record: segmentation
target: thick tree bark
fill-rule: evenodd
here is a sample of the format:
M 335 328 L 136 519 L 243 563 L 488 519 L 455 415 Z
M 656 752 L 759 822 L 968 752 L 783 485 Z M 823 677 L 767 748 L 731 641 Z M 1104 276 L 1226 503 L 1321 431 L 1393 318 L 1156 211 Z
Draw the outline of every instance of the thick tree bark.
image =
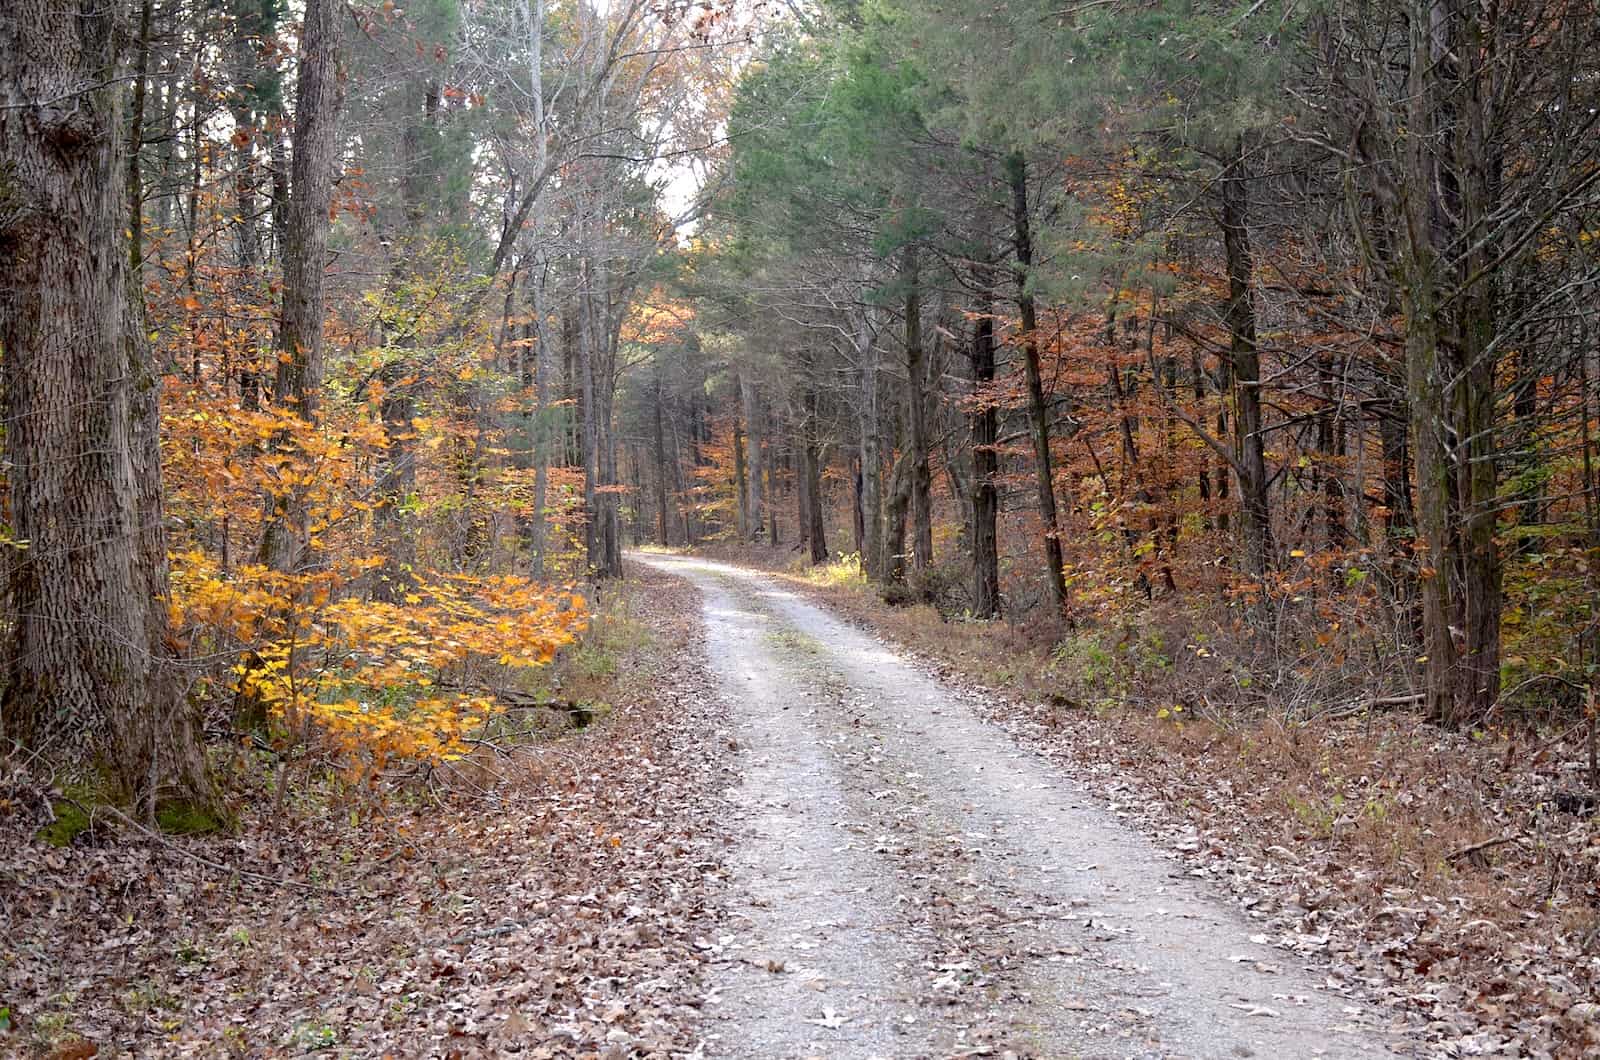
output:
M 983 393 L 994 381 L 996 368 L 992 295 L 987 295 L 975 325 L 970 352 L 972 375 L 975 394 L 969 417 L 973 457 L 972 512 L 973 616 L 980 618 L 994 618 L 1000 612 L 997 535 L 998 493 L 996 482 L 998 474 L 998 409 Z
M 907 371 L 907 407 L 910 439 L 911 479 L 912 569 L 915 575 L 914 588 L 921 593 L 926 590 L 926 573 L 932 563 L 932 515 L 930 449 L 927 422 L 928 359 L 923 342 L 920 265 L 917 247 L 910 245 L 903 250 L 901 279 L 905 286 L 905 339 Z
M 1259 581 L 1271 566 L 1273 549 L 1270 506 L 1265 459 L 1260 371 L 1254 296 L 1254 262 L 1248 227 L 1248 186 L 1242 138 L 1236 140 L 1230 165 L 1220 182 L 1222 206 L 1221 224 L 1228 281 L 1228 300 L 1224 316 L 1229 332 L 1228 356 L 1234 408 L 1235 450 L 1239 475 L 1241 528 L 1244 542 L 1246 572 Z
M 5 439 L 14 534 L 24 545 L 14 558 L 10 590 L 14 617 L 6 645 L 6 685 L 0 701 L 0 733 L 46 759 L 101 766 L 147 819 L 161 794 L 209 797 L 192 713 L 177 688 L 170 662 L 160 470 L 156 439 L 158 388 L 146 355 L 139 315 L 130 304 L 127 180 L 117 5 L 55 1 L 11 6 L 0 27 L 0 158 L 0 346 L 4 347 Z
M 1417 476 L 1417 521 L 1424 564 L 1419 572 L 1426 712 L 1430 718 L 1452 727 L 1485 716 L 1499 696 L 1501 562 L 1495 534 L 1499 500 L 1494 346 L 1499 326 L 1498 294 L 1492 266 L 1499 252 L 1494 219 L 1501 204 L 1501 169 L 1487 95 L 1492 91 L 1495 61 L 1488 51 L 1489 15 L 1456 7 L 1447 0 L 1419 0 L 1414 8 L 1399 195 L 1402 238 L 1399 272 Z
M 338 142 L 337 131 L 341 94 L 336 67 L 341 9 L 331 0 L 307 0 L 297 82 L 290 197 L 284 229 L 282 304 L 273 397 L 278 405 L 290 407 L 306 423 L 316 423 L 324 370 L 325 269 Z M 296 495 L 276 499 L 266 525 L 261 548 L 262 560 L 278 571 L 297 571 L 310 564 L 305 507 Z
M 1064 562 L 1054 487 L 1048 411 L 1043 392 L 1038 342 L 1035 298 L 1029 285 L 1033 254 L 1025 159 L 1017 152 L 1008 157 L 1006 166 L 1011 197 L 1016 266 L 1017 300 L 1019 311 L 1026 383 L 1034 449 L 1038 502 L 1044 537 L 1047 588 L 1055 611 L 1064 613 L 1068 605 L 1064 576 Z

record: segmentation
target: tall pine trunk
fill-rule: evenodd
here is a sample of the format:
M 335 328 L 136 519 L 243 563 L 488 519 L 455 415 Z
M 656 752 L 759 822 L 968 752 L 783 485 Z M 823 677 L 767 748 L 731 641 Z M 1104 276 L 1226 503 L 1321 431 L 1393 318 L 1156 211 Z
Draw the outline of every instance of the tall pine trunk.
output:
M 1016 268 L 1017 298 L 1022 336 L 1026 385 L 1034 451 L 1038 502 L 1044 537 L 1046 582 L 1052 605 L 1059 614 L 1067 609 L 1063 554 L 1054 488 L 1048 408 L 1044 399 L 1038 343 L 1035 297 L 1030 286 L 1033 252 L 1025 160 L 1019 152 L 1008 157 L 1006 166 L 1011 200 Z

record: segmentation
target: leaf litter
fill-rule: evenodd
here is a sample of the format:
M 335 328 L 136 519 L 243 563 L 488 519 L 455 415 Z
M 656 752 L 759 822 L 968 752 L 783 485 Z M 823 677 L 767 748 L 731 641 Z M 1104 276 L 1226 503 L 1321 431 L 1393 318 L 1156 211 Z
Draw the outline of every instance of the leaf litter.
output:
M 715 933 L 726 836 L 717 824 L 730 766 L 700 653 L 692 589 L 641 570 L 633 602 L 653 636 L 622 663 L 640 679 L 605 723 L 553 742 L 519 748 L 378 799 L 336 800 L 314 785 L 290 793 L 278 815 L 270 795 L 248 801 L 231 835 L 155 838 L 103 823 L 71 846 L 58 849 L 35 840 L 47 787 L 14 767 L 0 782 L 0 1052 L 28 1056 L 294 1056 L 324 1052 L 351 1056 L 540 1057 L 692 1056 L 698 1048 L 708 938 Z M 313 886 L 273 885 L 270 877 Z

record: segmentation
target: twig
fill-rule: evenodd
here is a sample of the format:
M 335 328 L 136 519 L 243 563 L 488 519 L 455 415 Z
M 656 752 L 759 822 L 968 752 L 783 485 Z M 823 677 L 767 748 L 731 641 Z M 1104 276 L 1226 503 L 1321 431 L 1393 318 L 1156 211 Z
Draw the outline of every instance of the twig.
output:
M 1446 856 L 1446 861 L 1452 861 L 1478 853 L 1498 846 L 1522 841 L 1526 837 L 1526 833 L 1518 833 L 1485 840 L 1462 848 Z
M 507 921 L 492 927 L 464 932 L 448 940 L 447 945 L 459 945 L 478 941 L 482 939 L 511 933 L 528 926 L 523 922 L 511 922 Z
M 110 813 L 149 838 L 155 840 L 175 853 L 220 872 L 235 874 L 278 886 L 292 887 L 314 893 L 320 893 L 343 897 L 349 896 L 345 890 L 285 877 L 275 877 L 245 869 L 212 861 L 179 846 L 163 835 L 147 828 L 114 807 L 102 806 L 96 808 Z M 79 809 L 92 817 L 93 812 L 79 805 Z

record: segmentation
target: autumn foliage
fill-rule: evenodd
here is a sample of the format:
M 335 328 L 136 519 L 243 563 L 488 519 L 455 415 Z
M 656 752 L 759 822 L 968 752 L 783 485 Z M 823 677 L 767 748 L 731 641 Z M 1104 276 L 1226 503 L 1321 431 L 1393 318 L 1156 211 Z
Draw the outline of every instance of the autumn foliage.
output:
M 500 692 L 535 688 L 534 674 L 585 628 L 588 611 L 582 595 L 508 571 L 527 564 L 523 528 L 532 512 L 531 470 L 509 450 L 526 428 L 516 411 L 526 396 L 482 327 L 446 334 L 472 287 L 452 278 L 461 263 L 441 252 L 434 269 L 387 289 L 350 291 L 327 324 L 328 337 L 342 348 L 313 423 L 290 402 L 272 402 L 271 279 L 243 274 L 222 255 L 156 230 L 151 234 L 165 267 L 150 289 L 152 340 L 173 371 L 166 376 L 162 441 L 173 524 L 171 625 L 194 675 L 191 693 L 241 726 L 264 726 L 285 740 L 316 739 L 355 765 L 376 768 L 389 758 L 459 759 L 506 707 Z M 570 533 L 580 515 L 569 499 L 581 491 L 582 475 L 559 469 L 550 492 L 554 571 L 575 569 Z M 266 518 L 295 512 L 312 558 L 301 570 L 275 570 L 258 551 Z M 380 485 L 398 460 L 407 463 L 404 489 L 386 493 Z M 405 418 L 385 417 L 386 404 L 400 393 L 408 400 Z M 229 231 L 229 218 L 214 215 L 219 237 Z

